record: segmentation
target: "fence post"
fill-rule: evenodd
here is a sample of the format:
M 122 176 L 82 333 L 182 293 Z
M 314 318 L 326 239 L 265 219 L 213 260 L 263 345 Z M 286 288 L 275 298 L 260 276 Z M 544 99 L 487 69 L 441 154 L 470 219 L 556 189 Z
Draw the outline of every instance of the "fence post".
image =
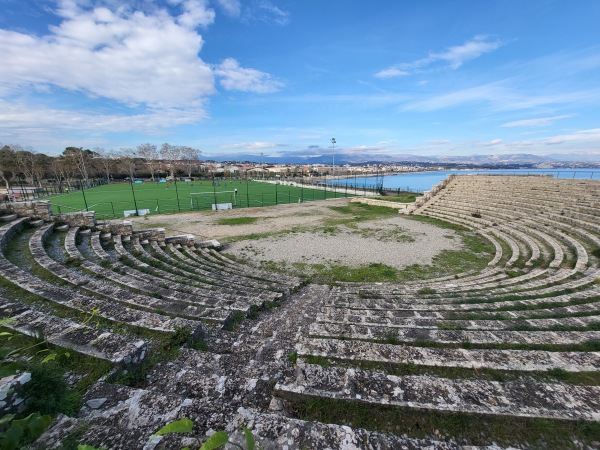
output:
M 175 184 L 176 195 L 178 207 L 178 211 L 181 212 L 180 202 L 178 194 L 178 191 L 177 184 L 175 176 L 173 176 L 174 186 Z
M 83 197 L 86 210 L 87 212 L 88 210 L 88 206 L 85 195 L 84 189 L 83 182 L 81 182 L 81 189 Z
M 116 218 L 115 209 L 114 211 L 114 206 L 113 202 L 109 202 L 111 203 L 111 207 L 113 215 L 113 218 Z
M 249 195 L 248 178 L 248 174 L 246 171 L 246 191 L 247 203 L 247 207 L 249 207 Z

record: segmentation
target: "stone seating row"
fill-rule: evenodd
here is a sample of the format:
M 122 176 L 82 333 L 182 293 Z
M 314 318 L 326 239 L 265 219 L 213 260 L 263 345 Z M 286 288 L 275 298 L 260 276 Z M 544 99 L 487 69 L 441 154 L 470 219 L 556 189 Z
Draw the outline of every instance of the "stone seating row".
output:
M 185 302 L 161 299 L 146 295 L 142 295 L 123 288 L 111 282 L 107 282 L 107 278 L 101 281 L 96 278 L 78 271 L 75 267 L 71 268 L 54 260 L 47 254 L 44 244 L 48 236 L 53 232 L 54 224 L 48 224 L 37 230 L 29 241 L 30 250 L 36 262 L 55 276 L 65 281 L 73 286 L 74 290 L 85 291 L 90 295 L 101 296 L 108 301 L 113 300 L 129 306 L 155 312 L 159 312 L 189 319 L 205 319 L 223 322 L 227 320 L 230 314 L 223 314 L 223 310 L 210 306 L 201 304 L 197 302 Z M 107 270 L 90 264 L 85 264 L 85 268 L 98 275 L 106 274 Z
M 449 379 L 430 376 L 396 376 L 374 371 L 367 371 L 355 368 L 327 367 L 310 364 L 299 364 L 296 383 L 276 384 L 275 389 L 276 395 L 286 398 L 322 397 L 398 407 L 478 414 L 597 421 L 600 417 L 600 386 L 577 386 L 528 380 L 497 382 L 475 379 Z
M 228 298 L 232 301 L 243 299 L 253 305 L 261 305 L 266 301 L 271 301 L 275 298 L 280 298 L 280 292 L 270 295 L 263 293 L 259 296 L 254 295 L 248 291 L 244 292 L 238 292 L 225 286 L 204 282 L 198 279 L 193 279 L 173 269 L 166 270 L 165 264 L 161 262 L 156 262 L 157 267 L 152 266 L 139 259 L 136 255 L 125 248 L 119 239 L 114 239 L 115 249 L 119 255 L 129 261 L 132 268 L 140 267 L 144 268 L 148 275 L 158 280 L 169 280 L 178 284 L 200 289 L 205 292 L 205 295 L 212 295 L 224 298 Z
M 438 328 L 446 326 L 450 329 L 481 330 L 493 330 L 514 329 L 520 327 L 528 327 L 542 329 L 560 326 L 561 327 L 581 328 L 594 324 L 600 324 L 600 315 L 596 314 L 582 317 L 569 317 L 557 319 L 522 319 L 492 320 L 488 319 L 470 320 L 456 320 L 452 318 L 442 317 L 435 318 L 431 317 L 427 318 L 407 317 L 400 314 L 390 314 L 386 311 L 372 310 L 365 310 L 346 312 L 338 308 L 322 308 L 316 318 L 318 323 L 328 323 L 385 326 L 392 328 Z
M 116 249 L 122 249 L 120 254 L 126 261 L 130 261 L 130 265 L 115 259 L 102 247 L 98 234 L 91 234 L 91 243 L 94 254 L 102 261 L 110 263 L 111 271 L 118 271 L 111 277 L 116 278 L 121 274 L 131 279 L 134 284 L 144 289 L 150 289 L 157 294 L 171 298 L 195 302 L 224 309 L 223 315 L 229 316 L 229 311 L 241 311 L 248 315 L 257 306 L 262 307 L 264 301 L 257 296 L 249 296 L 242 293 L 238 295 L 225 289 L 221 291 L 218 286 L 202 284 L 191 284 L 186 277 L 179 277 L 167 272 L 162 272 L 154 270 L 144 262 L 137 260 L 135 256 L 126 251 L 122 245 L 115 244 Z M 226 326 L 229 322 L 226 318 L 223 322 Z M 137 269 L 139 268 L 145 269 L 145 273 Z
M 566 275 L 550 276 L 544 279 L 515 286 L 478 289 L 474 286 L 464 291 L 459 290 L 459 285 L 449 287 L 443 291 L 432 293 L 422 294 L 412 291 L 404 291 L 393 286 L 376 288 L 369 290 L 359 285 L 355 288 L 344 286 L 336 286 L 331 289 L 331 294 L 325 301 L 325 305 L 344 307 L 353 307 L 357 305 L 370 305 L 375 308 L 388 308 L 407 303 L 417 305 L 422 308 L 429 304 L 433 308 L 439 308 L 445 305 L 461 303 L 471 304 L 484 303 L 495 303 L 507 300 L 517 301 L 535 298 L 546 300 L 568 294 L 579 295 L 589 290 L 595 291 L 598 285 L 597 279 L 600 274 L 600 269 L 591 268 L 583 273 L 565 270 L 564 272 L 573 276 L 566 282 Z
M 395 328 L 385 325 L 364 325 L 332 323 L 314 322 L 310 327 L 308 332 L 311 337 L 377 341 L 389 340 L 401 343 L 414 343 L 418 345 L 430 342 L 447 345 L 472 345 L 489 346 L 502 344 L 513 345 L 545 345 L 549 343 L 553 345 L 576 345 L 583 344 L 600 339 L 600 331 L 516 331 L 494 330 L 451 330 L 422 328 L 418 329 Z
M 518 309 L 534 309 L 539 305 L 558 304 L 568 302 L 592 303 L 597 301 L 600 294 L 600 287 L 599 283 L 594 283 L 588 288 L 580 291 L 565 293 L 559 293 L 551 296 L 529 295 L 512 295 L 507 299 L 502 297 L 489 299 L 482 296 L 465 303 L 462 299 L 449 299 L 445 302 L 432 303 L 424 299 L 412 298 L 408 297 L 404 299 L 400 298 L 365 298 L 360 296 L 344 295 L 337 296 L 334 290 L 323 302 L 323 307 L 330 307 L 351 310 L 362 310 L 367 309 L 393 311 L 403 311 L 407 310 L 414 311 L 426 310 L 437 311 L 471 311 L 500 309 L 505 310 Z
M 233 295 L 246 298 L 257 305 L 264 303 L 264 301 L 271 301 L 281 298 L 283 294 L 276 292 L 259 290 L 253 289 L 249 286 L 239 286 L 233 287 L 221 280 L 211 279 L 204 276 L 194 275 L 180 268 L 159 259 L 149 252 L 140 244 L 139 240 L 132 239 L 129 244 L 129 248 L 118 246 L 115 248 L 122 249 L 128 252 L 128 257 L 132 260 L 143 261 L 147 261 L 147 269 L 158 274 L 162 277 L 169 277 L 172 279 L 176 279 L 180 282 L 200 286 L 211 292 L 227 292 Z
M 108 266 L 108 276 L 112 279 L 122 281 L 130 280 L 129 286 L 148 292 L 153 292 L 164 297 L 183 300 L 216 307 L 227 308 L 235 304 L 236 300 L 219 292 L 215 292 L 173 280 L 169 277 L 163 278 L 138 270 L 138 268 L 145 268 L 149 266 L 142 262 L 134 263 L 130 266 L 114 258 L 102 248 L 98 233 L 92 233 L 90 238 L 93 256 L 84 260 L 82 264 L 95 263 L 95 256 L 99 263 Z M 66 240 L 67 251 L 72 255 L 82 255 L 84 246 L 77 247 L 73 238 L 75 233 Z
M 200 271 L 201 274 L 204 271 L 220 274 L 223 278 L 231 283 L 235 283 L 239 285 L 251 285 L 258 288 L 271 290 L 277 292 L 281 292 L 285 294 L 289 294 L 292 286 L 287 285 L 271 279 L 250 276 L 242 269 L 233 270 L 227 266 L 222 264 L 217 266 L 207 264 L 207 262 L 200 261 L 190 256 L 186 250 L 189 246 L 166 244 L 163 249 L 157 242 L 150 242 L 152 246 L 157 252 L 159 248 L 165 255 L 165 256 L 187 266 L 189 271 L 193 272 Z
M 221 270 L 225 270 L 229 273 L 242 273 L 246 276 L 261 281 L 275 283 L 284 286 L 289 290 L 285 292 L 293 292 L 306 283 L 304 278 L 279 273 L 275 275 L 271 272 L 254 267 L 249 266 L 244 263 L 231 259 L 230 255 L 220 253 L 213 248 L 203 248 L 188 246 L 182 246 L 181 249 L 189 256 L 202 264 L 209 262 Z
M 431 367 L 455 367 L 473 369 L 486 369 L 529 372 L 534 371 L 548 371 L 556 368 L 572 372 L 581 372 L 596 371 L 600 369 L 600 354 L 596 352 L 553 352 L 538 350 L 508 350 L 423 347 L 369 342 L 353 340 L 310 338 L 305 337 L 296 346 L 298 359 L 305 362 L 308 357 L 318 357 L 344 361 L 350 363 L 359 361 L 383 364 L 412 364 Z
M 202 320 L 225 324 L 231 319 L 231 312 L 227 310 L 233 304 L 229 302 L 223 305 L 213 296 L 194 295 L 184 292 L 158 286 L 155 279 L 145 279 L 136 277 L 133 269 L 115 262 L 111 266 L 116 266 L 111 269 L 101 266 L 88 258 L 86 259 L 75 243 L 77 229 L 73 227 L 65 238 L 65 248 L 70 258 L 77 258 L 80 262 L 81 267 L 110 283 L 123 288 L 127 288 L 134 292 L 170 300 L 174 302 L 205 308 L 210 311 L 210 315 L 203 316 Z M 118 271 L 112 270 L 117 267 Z
M 172 332 L 181 327 L 189 329 L 193 335 L 200 336 L 204 334 L 204 328 L 200 322 L 181 318 L 175 318 L 165 315 L 131 308 L 117 302 L 99 299 L 91 296 L 81 294 L 69 289 L 61 287 L 39 278 L 10 262 L 5 256 L 3 250 L 0 254 L 0 276 L 19 287 L 48 301 L 85 314 L 94 315 L 109 321 L 162 332 Z M 23 218 L 0 227 L 0 245 L 2 249 L 6 248 L 7 241 L 13 237 L 30 219 Z
M 142 340 L 131 339 L 125 336 L 96 328 L 37 310 L 31 306 L 13 302 L 0 297 L 0 319 L 4 319 L 3 326 L 22 334 L 36 338 L 42 336 L 48 343 L 80 353 L 117 364 L 137 364 L 143 361 L 147 355 L 148 345 Z
M 478 206 L 477 212 L 484 212 L 486 217 L 491 217 L 495 220 L 501 221 L 501 219 L 511 220 L 510 227 L 513 233 L 521 233 L 522 238 L 527 239 L 527 237 L 523 232 L 533 233 L 542 239 L 553 248 L 556 254 L 558 246 L 554 238 L 558 239 L 566 244 L 575 251 L 580 267 L 586 267 L 588 260 L 587 253 L 581 244 L 564 232 L 558 232 L 552 225 L 540 226 L 548 223 L 544 220 L 540 223 L 537 216 L 535 221 L 531 218 L 531 214 L 516 221 L 501 215 L 493 205 L 488 204 L 484 206 Z M 599 238 L 580 231 L 580 235 L 584 238 L 595 242 Z M 472 206 L 465 206 L 462 211 L 472 212 Z M 447 205 L 456 207 L 457 202 L 443 202 Z M 509 232 L 505 225 L 503 230 Z M 548 239 L 549 235 L 555 237 Z M 436 206 L 431 207 L 436 210 Z M 531 259 L 536 259 L 533 255 Z

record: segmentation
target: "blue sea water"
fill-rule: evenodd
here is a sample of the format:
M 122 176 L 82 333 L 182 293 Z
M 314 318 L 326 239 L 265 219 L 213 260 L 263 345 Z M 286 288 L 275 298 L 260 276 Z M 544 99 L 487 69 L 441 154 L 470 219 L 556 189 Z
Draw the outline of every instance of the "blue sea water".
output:
M 589 179 L 600 180 L 600 169 L 596 168 L 578 168 L 576 169 L 522 169 L 500 170 L 462 170 L 407 173 L 392 175 L 386 175 L 383 179 L 383 184 L 385 189 L 398 189 L 415 192 L 423 192 L 429 190 L 434 186 L 451 174 L 463 175 L 476 174 L 498 174 L 511 175 L 515 174 L 546 175 L 551 175 L 558 178 L 581 179 Z M 340 185 L 357 186 L 359 189 L 364 187 L 373 188 L 377 183 L 376 177 L 353 177 L 345 180 L 336 180 L 336 184 Z

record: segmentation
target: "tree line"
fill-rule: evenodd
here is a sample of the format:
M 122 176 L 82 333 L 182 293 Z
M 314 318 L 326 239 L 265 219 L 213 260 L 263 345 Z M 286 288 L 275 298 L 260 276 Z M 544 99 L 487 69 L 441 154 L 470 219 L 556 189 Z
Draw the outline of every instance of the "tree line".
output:
M 0 179 L 7 189 L 19 182 L 42 188 L 44 181 L 51 179 L 56 184 L 70 186 L 76 183 L 89 184 L 91 179 L 103 179 L 107 181 L 117 178 L 128 177 L 133 180 L 137 176 L 149 177 L 154 181 L 158 176 L 168 174 L 172 177 L 183 175 L 190 177 L 203 169 L 200 161 L 201 151 L 191 147 L 165 143 L 159 148 L 155 145 L 147 143 L 134 147 L 108 151 L 103 148 L 86 149 L 79 147 L 67 147 L 60 155 L 51 156 L 38 152 L 32 148 L 18 145 L 5 145 L 0 147 Z

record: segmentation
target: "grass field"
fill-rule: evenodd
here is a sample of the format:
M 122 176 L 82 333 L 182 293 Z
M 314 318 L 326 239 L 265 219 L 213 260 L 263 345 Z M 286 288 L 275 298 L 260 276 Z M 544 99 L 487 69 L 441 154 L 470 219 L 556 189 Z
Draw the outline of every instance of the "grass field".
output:
M 140 184 L 118 183 L 47 197 L 52 203 L 53 214 L 88 210 L 96 212 L 98 218 L 113 218 L 124 217 L 124 211 L 141 210 L 149 210 L 149 214 L 160 214 L 196 210 L 210 210 L 214 203 L 231 203 L 234 208 L 241 208 L 322 200 L 326 198 L 338 198 L 352 195 L 350 190 L 334 192 L 330 190 L 321 190 L 253 181 L 238 181 L 234 180 L 217 182 L 213 187 L 212 180 L 204 181 L 168 183 L 145 182 Z

